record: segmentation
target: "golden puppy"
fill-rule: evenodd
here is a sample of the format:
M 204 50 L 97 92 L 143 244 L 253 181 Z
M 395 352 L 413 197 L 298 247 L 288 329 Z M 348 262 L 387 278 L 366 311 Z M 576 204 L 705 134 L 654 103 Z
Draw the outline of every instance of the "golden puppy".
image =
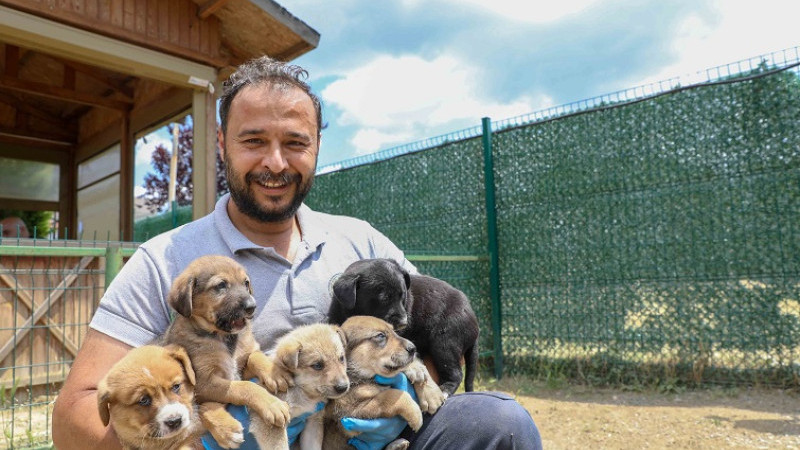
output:
M 270 391 L 286 390 L 292 377 L 279 368 L 262 352 L 252 333 L 250 322 L 256 309 L 248 276 L 244 268 L 232 259 L 224 256 L 203 256 L 193 261 L 174 281 L 168 296 L 168 303 L 178 314 L 163 337 L 164 344 L 177 344 L 186 349 L 197 376 L 196 393 L 202 420 L 220 446 L 235 449 L 244 441 L 243 426 L 224 409 L 225 404 L 245 405 L 269 425 L 285 427 L 290 418 L 287 404 L 270 393 L 262 386 L 247 380 L 256 376 Z
M 133 349 L 122 359 L 116 363 L 98 385 L 98 409 L 104 425 L 111 424 L 125 449 L 188 449 L 200 443 L 200 437 L 205 431 L 199 418 L 194 400 L 195 373 L 186 352 L 179 346 L 162 347 L 150 345 Z
M 338 326 L 324 324 L 314 324 L 296 328 L 278 340 L 273 357 L 275 363 L 293 375 L 294 386 L 289 388 L 285 394 L 278 394 L 279 398 L 287 401 L 292 419 L 307 413 L 314 413 L 306 419 L 306 424 L 294 446 L 307 450 L 322 449 L 323 430 L 322 411 L 316 412 L 318 403 L 340 397 L 346 393 L 349 387 L 345 355 L 345 335 Z M 289 449 L 286 429 L 267 425 L 256 416 L 251 419 L 250 430 L 256 437 L 261 449 Z
M 431 379 L 424 366 L 415 356 L 417 350 L 412 342 L 397 335 L 389 323 L 371 316 L 354 316 L 346 320 L 341 327 L 345 334 L 347 343 L 347 361 L 350 389 L 343 397 L 329 401 L 325 409 L 325 432 L 323 449 L 341 449 L 350 448 L 347 443 L 348 438 L 358 434 L 343 429 L 340 420 L 345 417 L 368 419 L 393 417 L 399 415 L 405 419 L 415 432 L 422 426 L 422 409 L 407 392 L 374 383 L 374 376 L 379 375 L 390 378 L 403 371 L 413 383 L 421 404 L 425 402 L 425 412 L 434 413 L 444 400 L 442 392 Z M 406 439 L 397 439 L 388 445 L 386 449 L 404 449 L 409 445 Z

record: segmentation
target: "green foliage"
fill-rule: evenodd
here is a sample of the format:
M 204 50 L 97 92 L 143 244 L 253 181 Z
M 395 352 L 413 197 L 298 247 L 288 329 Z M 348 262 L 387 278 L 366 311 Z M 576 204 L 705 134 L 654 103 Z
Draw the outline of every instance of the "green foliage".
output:
M 25 223 L 32 237 L 34 237 L 34 230 L 37 238 L 47 237 L 49 234 L 53 224 L 53 213 L 49 211 L 29 211 L 5 209 L 0 209 L 0 219 L 12 216 L 20 217 Z

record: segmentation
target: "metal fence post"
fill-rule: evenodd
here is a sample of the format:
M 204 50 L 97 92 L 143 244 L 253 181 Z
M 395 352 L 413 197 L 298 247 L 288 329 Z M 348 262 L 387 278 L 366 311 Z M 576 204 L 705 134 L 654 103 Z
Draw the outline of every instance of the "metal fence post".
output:
M 105 258 L 105 289 L 107 290 L 111 282 L 119 272 L 122 266 L 122 260 L 123 262 L 122 253 L 120 247 L 114 246 L 110 246 L 106 249 Z
M 482 120 L 483 132 L 482 137 L 484 160 L 485 199 L 487 223 L 487 238 L 490 272 L 491 321 L 493 334 L 494 360 L 494 373 L 496 378 L 501 378 L 503 370 L 503 356 L 501 326 L 502 311 L 501 306 L 497 228 L 496 204 L 495 199 L 495 187 L 493 161 L 491 133 L 491 119 L 485 116 Z

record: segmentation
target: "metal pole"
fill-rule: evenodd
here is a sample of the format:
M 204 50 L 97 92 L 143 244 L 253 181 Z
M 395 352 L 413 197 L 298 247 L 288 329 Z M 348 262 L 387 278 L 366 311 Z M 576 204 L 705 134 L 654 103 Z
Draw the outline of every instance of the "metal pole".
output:
M 485 199 L 487 223 L 487 240 L 489 257 L 490 279 L 491 321 L 493 335 L 494 357 L 494 374 L 497 379 L 502 378 L 503 368 L 503 355 L 501 330 L 502 320 L 502 312 L 499 267 L 499 254 L 497 232 L 497 224 L 492 146 L 491 133 L 491 120 L 486 116 L 482 121 L 483 134 L 482 138 L 484 158 Z
M 122 266 L 122 253 L 120 248 L 115 246 L 110 246 L 106 249 L 105 256 L 105 289 L 107 290 L 111 282 L 119 272 Z

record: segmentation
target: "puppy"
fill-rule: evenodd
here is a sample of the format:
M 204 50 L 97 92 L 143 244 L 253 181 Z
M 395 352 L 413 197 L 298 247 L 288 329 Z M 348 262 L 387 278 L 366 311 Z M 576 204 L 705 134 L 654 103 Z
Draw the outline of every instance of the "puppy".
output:
M 225 404 L 245 405 L 269 425 L 285 427 L 289 419 L 288 404 L 268 392 L 264 387 L 247 380 L 255 376 L 272 392 L 285 391 L 291 382 L 291 376 L 278 368 L 261 350 L 253 335 L 250 323 L 256 308 L 248 276 L 243 267 L 232 259 L 224 256 L 203 256 L 193 261 L 174 281 L 168 296 L 169 305 L 178 313 L 163 337 L 163 344 L 177 344 L 186 349 L 195 371 L 197 380 L 195 394 L 200 405 L 201 419 L 221 447 L 236 448 L 244 441 L 243 426 L 225 410 Z
M 306 419 L 306 424 L 295 446 L 305 450 L 322 449 L 323 430 L 322 411 L 316 412 L 318 403 L 341 397 L 348 391 L 349 387 L 345 357 L 345 334 L 339 327 L 326 324 L 314 324 L 296 328 L 278 340 L 273 357 L 275 363 L 293 375 L 294 385 L 285 393 L 277 396 L 288 403 L 291 417 L 294 418 L 306 413 L 314 413 Z M 257 437 L 257 441 L 261 449 L 289 449 L 286 429 L 268 425 L 255 415 L 251 420 L 250 430 Z
M 329 310 L 329 322 L 340 325 L 347 317 L 355 315 L 369 315 L 383 319 L 392 324 L 400 335 L 412 341 L 423 358 L 429 357 L 439 375 L 439 386 L 446 396 L 453 395 L 462 380 L 461 359 L 465 361 L 466 375 L 464 382 L 465 391 L 472 391 L 477 364 L 479 331 L 477 318 L 464 294 L 444 281 L 424 275 L 411 275 L 395 261 L 390 259 L 369 259 L 353 262 L 333 284 L 334 297 Z
M 165 347 L 149 345 L 133 349 L 124 358 L 117 362 L 100 382 L 97 389 L 98 410 L 104 425 L 111 424 L 124 449 L 189 449 L 200 443 L 200 437 L 205 431 L 201 423 L 194 400 L 195 374 L 187 354 L 182 347 L 172 346 Z
M 374 380 L 375 375 L 392 377 L 403 371 L 416 370 L 411 366 L 418 365 L 424 372 L 424 366 L 415 358 L 416 348 L 412 342 L 397 335 L 390 324 L 378 318 L 366 316 L 355 316 L 346 320 L 341 327 L 345 334 L 347 345 L 347 371 L 350 381 L 350 389 L 344 396 L 330 401 L 325 409 L 325 432 L 323 449 L 341 449 L 350 448 L 346 441 L 357 434 L 344 429 L 340 421 L 344 417 L 368 419 L 393 417 L 398 415 L 405 419 L 415 432 L 422 426 L 422 411 L 419 406 L 407 392 L 378 384 Z M 406 449 L 409 443 L 406 439 L 396 439 L 385 448 L 392 450 Z M 439 402 L 426 412 L 433 413 L 442 403 L 441 391 L 434 384 L 430 383 L 439 394 Z M 427 381 L 424 377 L 415 383 L 415 389 Z

